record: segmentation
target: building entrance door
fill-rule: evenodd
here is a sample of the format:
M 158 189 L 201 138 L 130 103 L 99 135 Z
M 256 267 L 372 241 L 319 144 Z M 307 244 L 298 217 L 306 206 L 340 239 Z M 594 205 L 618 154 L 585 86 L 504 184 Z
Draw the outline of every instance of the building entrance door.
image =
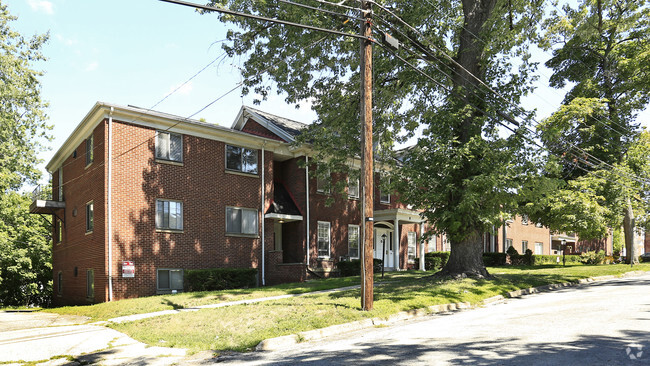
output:
M 382 250 L 383 252 L 384 267 L 389 268 L 394 268 L 394 259 L 393 236 L 393 230 L 384 228 L 375 228 L 374 233 L 374 257 L 378 259 L 382 259 Z

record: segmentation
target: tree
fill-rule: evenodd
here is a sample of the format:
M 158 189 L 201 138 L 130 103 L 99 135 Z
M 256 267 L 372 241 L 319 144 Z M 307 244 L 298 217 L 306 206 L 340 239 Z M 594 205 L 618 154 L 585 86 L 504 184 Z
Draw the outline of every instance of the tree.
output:
M 44 112 L 46 105 L 41 99 L 39 78 L 42 73 L 32 69 L 32 63 L 45 59 L 39 50 L 49 36 L 41 35 L 26 39 L 10 27 L 10 22 L 17 19 L 9 14 L 7 6 L 0 2 L 0 305 L 22 305 L 46 303 L 51 291 L 51 249 L 48 244 L 48 224 L 41 217 L 28 215 L 30 198 L 17 192 L 27 183 L 36 183 L 40 177 L 40 173 L 36 166 L 38 162 L 37 153 L 43 148 L 42 141 L 47 140 L 49 127 Z
M 569 82 L 573 86 L 567 94 L 561 108 L 541 126 L 542 138 L 549 150 L 562 158 L 565 179 L 569 180 L 584 176 L 590 178 L 607 176 L 617 184 L 605 184 L 611 189 L 603 194 L 610 209 L 617 208 L 621 214 L 614 217 L 623 218 L 626 241 L 630 243 L 634 234 L 633 195 L 629 188 L 621 188 L 624 181 L 639 189 L 639 182 L 630 182 L 625 160 L 628 150 L 635 140 L 639 131 L 635 119 L 637 112 L 646 106 L 650 97 L 650 75 L 645 71 L 650 65 L 650 9 L 647 3 L 633 0 L 582 0 L 575 9 L 568 5 L 563 7 L 564 16 L 555 11 L 545 24 L 548 30 L 541 44 L 545 49 L 553 48 L 553 57 L 545 64 L 554 71 L 550 79 L 551 87 L 563 87 Z M 592 170 L 600 170 L 600 173 L 588 173 Z
M 11 191 L 2 195 L 0 202 L 0 306 L 6 306 L 49 305 L 52 291 L 51 236 L 48 223 L 41 216 L 29 214 L 29 207 L 32 199 L 27 195 Z
M 393 146 L 412 137 L 419 127 L 425 128 L 417 147 L 402 152 L 402 163 L 393 165 L 393 187 L 399 189 L 402 200 L 424 210 L 424 214 L 439 232 L 445 232 L 450 236 L 452 252 L 444 274 L 488 276 L 482 261 L 480 234 L 500 220 L 505 212 L 518 209 L 516 191 L 529 180 L 534 165 L 526 145 L 527 126 L 523 122 L 517 127 L 508 116 L 508 128 L 514 132 L 502 138 L 498 126 L 504 123 L 505 115 L 526 116 L 516 105 L 522 95 L 529 91 L 534 67 L 529 61 L 527 43 L 543 12 L 543 1 L 494 0 L 432 1 L 397 0 L 374 3 L 376 32 L 388 31 L 402 43 L 401 51 L 393 52 L 384 47 L 376 47 L 374 61 L 374 130 L 378 156 L 387 164 L 394 161 Z M 359 156 L 359 46 L 357 40 L 311 32 L 300 28 L 280 26 L 221 14 L 221 20 L 235 23 L 239 28 L 228 33 L 229 43 L 224 46 L 231 56 L 246 55 L 242 73 L 247 83 L 243 93 L 256 92 L 263 100 L 272 89 L 271 79 L 279 92 L 286 92 L 289 104 L 308 100 L 318 115 L 318 123 L 303 135 L 301 142 L 309 142 L 316 152 L 315 160 L 327 163 L 329 171 L 349 171 L 348 156 Z M 344 14 L 334 15 L 279 1 L 220 0 L 209 3 L 234 10 L 352 33 L 359 32 L 348 20 L 360 14 L 343 3 L 324 5 L 322 1 L 306 1 L 302 4 Z M 519 60 L 519 67 L 513 67 L 513 59 Z M 397 58 L 394 53 L 399 53 L 404 60 Z

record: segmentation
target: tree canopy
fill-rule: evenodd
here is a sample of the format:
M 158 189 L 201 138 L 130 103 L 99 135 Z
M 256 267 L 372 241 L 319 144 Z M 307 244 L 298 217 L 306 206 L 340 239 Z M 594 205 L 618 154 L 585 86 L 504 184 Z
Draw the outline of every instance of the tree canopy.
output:
M 43 74 L 33 69 L 33 64 L 44 59 L 40 49 L 49 36 L 38 35 L 28 39 L 12 29 L 10 25 L 16 18 L 10 15 L 6 6 L 0 0 L 0 305 L 17 305 L 48 304 L 51 294 L 52 272 L 49 224 L 42 217 L 29 214 L 30 196 L 18 192 L 27 183 L 36 183 L 40 177 L 37 154 L 43 147 L 42 143 L 49 138 L 45 112 L 46 104 L 41 98 L 39 77 Z
M 377 153 L 384 163 L 401 161 L 392 165 L 393 188 L 399 188 L 401 200 L 424 210 L 424 214 L 437 232 L 445 232 L 451 239 L 452 253 L 445 272 L 452 274 L 488 275 L 482 262 L 480 234 L 518 207 L 517 191 L 530 181 L 531 175 L 538 169 L 532 146 L 527 142 L 531 131 L 526 118 L 530 115 L 518 106 L 521 97 L 531 90 L 535 67 L 530 61 L 529 44 L 544 11 L 543 1 L 523 1 L 513 0 L 413 1 L 400 0 L 373 2 L 373 27 L 378 40 L 385 31 L 400 41 L 400 48 L 396 52 L 377 42 L 373 60 L 374 102 L 374 137 Z M 347 171 L 347 157 L 360 154 L 360 108 L 359 41 L 305 30 L 300 28 L 275 25 L 221 14 L 221 20 L 237 24 L 239 30 L 230 31 L 225 49 L 232 55 L 247 56 L 241 71 L 248 82 L 243 93 L 254 92 L 263 100 L 275 86 L 278 92 L 286 92 L 288 103 L 309 102 L 318 115 L 318 122 L 303 137 L 302 142 L 310 142 L 316 153 L 316 159 L 328 162 L 330 170 Z M 284 1 L 221 0 L 209 3 L 235 10 L 358 34 L 358 2 L 335 3 L 315 0 L 300 2 L 318 10 L 309 9 Z M 394 157 L 394 147 L 420 131 L 421 135 L 416 146 Z

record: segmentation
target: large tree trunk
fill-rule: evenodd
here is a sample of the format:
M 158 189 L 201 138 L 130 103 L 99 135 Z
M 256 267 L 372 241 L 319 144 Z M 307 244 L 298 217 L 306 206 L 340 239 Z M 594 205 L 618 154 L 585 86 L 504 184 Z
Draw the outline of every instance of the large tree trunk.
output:
M 638 264 L 638 257 L 636 253 L 636 249 L 634 244 L 634 240 L 635 220 L 634 215 L 629 197 L 628 197 L 626 202 L 626 206 L 623 226 L 624 230 L 625 242 L 627 258 L 627 263 L 632 264 L 630 265 Z
M 485 70 L 483 66 L 486 43 L 482 42 L 477 36 L 481 34 L 484 26 L 490 17 L 498 0 L 462 0 L 464 19 L 464 26 L 459 33 L 459 47 L 452 77 L 455 94 L 452 98 L 462 97 L 454 102 L 461 108 L 470 105 L 474 107 L 472 113 L 458 122 L 453 128 L 453 132 L 457 146 L 461 147 L 469 142 L 474 138 L 481 136 L 485 106 L 485 88 L 481 87 L 481 80 L 485 80 Z M 488 277 L 489 275 L 483 263 L 482 255 L 483 250 L 481 230 L 471 228 L 463 240 L 451 242 L 451 252 L 448 262 L 438 275 L 460 277 L 468 276 L 479 277 Z M 456 186 L 463 187 L 465 180 L 484 173 L 470 160 L 482 158 L 478 156 L 469 157 L 464 156 L 460 167 L 453 173 Z M 463 198 L 464 191 L 450 193 L 448 207 L 458 207 Z M 479 222 L 470 218 L 468 222 Z
M 461 241 L 451 243 L 451 253 L 448 261 L 441 271 L 435 274 L 437 276 L 470 277 L 486 278 L 490 276 L 483 262 L 482 256 L 483 252 L 482 233 L 477 230 L 470 234 L 467 238 Z

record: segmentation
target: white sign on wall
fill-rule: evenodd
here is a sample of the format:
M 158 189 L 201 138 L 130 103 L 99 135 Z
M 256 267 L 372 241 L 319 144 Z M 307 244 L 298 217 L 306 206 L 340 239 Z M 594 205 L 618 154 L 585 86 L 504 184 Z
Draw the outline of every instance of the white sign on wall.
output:
M 134 262 L 132 261 L 123 261 L 122 264 L 122 277 L 125 278 L 134 278 L 135 276 L 135 269 Z

